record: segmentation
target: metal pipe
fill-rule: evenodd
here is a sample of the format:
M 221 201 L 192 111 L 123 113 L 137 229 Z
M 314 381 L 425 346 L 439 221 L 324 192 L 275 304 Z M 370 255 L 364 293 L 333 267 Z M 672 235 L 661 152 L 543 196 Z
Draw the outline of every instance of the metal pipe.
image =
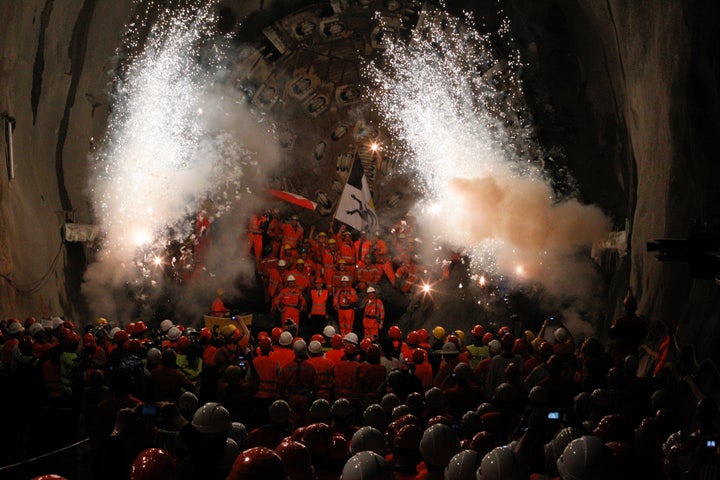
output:
M 5 113 L 3 114 L 3 118 L 5 122 L 6 130 L 6 136 L 8 155 L 8 171 L 9 181 L 15 178 L 14 166 L 13 139 L 13 133 L 15 122 L 14 118 Z

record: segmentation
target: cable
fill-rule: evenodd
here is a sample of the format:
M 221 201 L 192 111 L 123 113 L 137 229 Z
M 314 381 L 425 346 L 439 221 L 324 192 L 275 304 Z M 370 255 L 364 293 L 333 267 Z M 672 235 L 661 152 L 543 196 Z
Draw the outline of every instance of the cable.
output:
M 79 446 L 85 443 L 89 442 L 89 438 L 85 438 L 75 443 L 50 452 L 46 453 L 30 459 L 24 460 L 20 462 L 6 466 L 0 467 L 0 473 L 30 463 L 37 461 L 42 459 Z
M 61 241 L 57 252 L 47 272 L 36 281 L 31 283 L 25 287 L 17 286 L 11 277 L 5 274 L 0 273 L 0 278 L 5 279 L 8 284 L 18 293 L 22 295 L 30 295 L 40 290 L 50 276 L 55 270 L 56 265 L 62 251 L 63 246 L 63 242 Z

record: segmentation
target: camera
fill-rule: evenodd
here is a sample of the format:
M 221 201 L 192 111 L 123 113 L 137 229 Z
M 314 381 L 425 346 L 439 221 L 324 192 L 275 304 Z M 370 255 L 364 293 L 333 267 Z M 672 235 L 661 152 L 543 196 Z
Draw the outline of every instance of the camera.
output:
M 157 416 L 158 410 L 157 412 L 157 407 L 153 405 L 143 405 L 141 408 L 141 412 L 142 416 L 148 416 L 153 417 Z
M 559 412 L 557 411 L 553 411 L 555 412 L 549 412 L 547 416 L 547 419 L 552 420 L 559 420 Z

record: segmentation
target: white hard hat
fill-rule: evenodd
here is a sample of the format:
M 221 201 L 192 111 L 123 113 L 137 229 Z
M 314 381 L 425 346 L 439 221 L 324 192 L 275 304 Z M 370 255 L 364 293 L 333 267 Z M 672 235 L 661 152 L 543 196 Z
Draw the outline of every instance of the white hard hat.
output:
M 172 341 L 176 341 L 182 336 L 182 332 L 177 326 L 173 326 L 168 330 L 167 334 L 167 338 Z
M 355 432 L 352 437 L 350 444 L 350 453 L 355 454 L 364 451 L 370 451 L 382 456 L 385 456 L 387 452 L 387 446 L 385 440 L 384 434 L 375 428 L 370 426 L 364 426 Z
M 357 346 L 359 341 L 358 337 L 354 332 L 350 332 L 344 336 L 343 340 L 347 342 L 351 343 Z
M 344 418 L 348 417 L 352 411 L 352 407 L 350 403 L 347 399 L 343 398 L 339 398 L 334 401 L 331 407 L 331 411 L 332 415 L 339 417 Z
M 31 325 L 28 329 L 29 334 L 32 336 L 44 330 L 43 326 L 40 322 L 36 322 Z
M 565 342 L 568 338 L 568 332 L 564 328 L 560 327 L 554 331 L 554 335 L 555 339 L 559 342 Z
M 116 326 L 111 329 L 109 333 L 109 336 L 111 339 L 114 338 L 115 334 L 121 330 L 120 328 Z
M 422 456 L 426 463 L 435 466 L 447 466 L 452 458 L 460 451 L 460 441 L 455 433 L 448 426 L 439 423 L 431 426 L 424 431 L 419 447 Z
M 234 440 L 240 449 L 243 449 L 247 443 L 248 437 L 247 429 L 243 423 L 239 422 L 232 422 L 230 428 L 228 432 L 228 436 Z
M 178 408 L 181 413 L 190 413 L 194 414 L 198 407 L 199 401 L 197 397 L 194 393 L 190 392 L 184 392 L 180 396 L 177 403 Z
M 293 343 L 293 350 L 296 356 L 302 356 L 306 355 L 307 351 L 307 346 L 306 342 L 302 339 L 299 339 Z
M 354 455 L 344 465 L 341 477 L 344 480 L 366 480 L 370 479 L 385 480 L 392 480 L 394 477 L 390 464 L 381 456 L 372 452 L 364 451 Z
M 405 415 L 410 414 L 412 414 L 412 411 L 409 406 L 408 406 L 404 404 L 401 404 L 393 408 L 391 415 L 391 420 L 393 421 L 397 420 Z
M 312 340 L 314 341 L 311 341 L 308 347 L 308 351 L 313 354 L 318 354 L 322 352 L 322 346 L 320 342 L 316 340 Z
M 341 282 L 349 282 L 350 280 L 351 279 L 347 276 L 342 276 L 341 278 Z
M 16 334 L 20 333 L 24 331 L 24 327 L 18 322 L 14 322 L 9 325 L 8 329 L 8 333 L 11 334 Z
M 332 338 L 336 333 L 336 331 L 333 326 L 329 325 L 328 325 L 324 327 L 323 331 L 323 335 L 328 338 Z
M 225 451 L 222 460 L 220 464 L 220 469 L 229 470 L 240 453 L 241 451 L 236 441 L 229 437 L 226 440 Z
M 441 353 L 444 355 L 450 355 L 459 354 L 459 351 L 456 344 L 453 342 L 447 342 L 442 346 Z
M 482 457 L 477 451 L 471 450 L 464 450 L 453 456 L 445 470 L 444 477 L 445 480 L 467 479 L 475 478 L 476 472 L 482 461 Z
M 546 458 L 554 463 L 559 457 L 570 442 L 582 436 L 582 431 L 575 427 L 565 427 L 555 434 L 554 438 L 550 442 L 545 445 L 544 449 Z
M 501 446 L 493 449 L 484 456 L 476 474 L 478 479 L 483 480 L 529 480 L 529 476 L 518 455 L 508 446 Z
M 367 288 L 366 293 L 375 293 L 376 291 L 374 287 L 371 286 Z
M 433 387 L 425 392 L 425 401 L 428 406 L 432 408 L 439 408 L 442 406 L 444 399 L 444 395 L 443 391 L 436 387 Z
M 380 402 L 381 406 L 387 415 L 390 416 L 394 408 L 401 404 L 400 400 L 396 394 L 392 393 L 388 393 L 383 396 Z
M 172 321 L 169 319 L 164 319 L 160 324 L 160 328 L 163 333 L 167 333 L 170 328 L 174 325 Z
M 195 412 L 193 417 L 192 424 L 196 429 L 203 433 L 223 433 L 227 431 L 231 423 L 229 412 L 221 405 L 215 402 L 208 402 Z
M 498 353 L 502 350 L 502 346 L 499 340 L 495 339 L 492 339 L 488 344 L 489 349 L 493 352 Z
M 282 259 L 278 261 L 278 266 L 281 267 L 285 267 L 287 264 L 287 262 L 283 259 Z
M 288 281 L 295 281 L 295 276 L 293 275 L 288 275 L 287 280 Z
M 51 317 L 52 327 L 52 329 L 55 329 L 62 325 L 64 322 L 64 321 L 61 317 L 55 316 L 56 317 Z
M 363 414 L 363 420 L 366 425 L 380 429 L 384 429 L 387 423 L 387 415 L 381 405 L 377 404 L 370 404 L 365 410 Z
M 293 337 L 291 333 L 287 331 L 283 331 L 278 340 L 278 343 L 283 346 L 288 346 L 292 343 Z
M 327 399 L 321 398 L 317 398 L 311 405 L 309 411 L 310 416 L 314 419 L 320 421 L 325 420 L 330 418 L 331 414 L 331 406 Z
M 584 478 L 591 473 L 593 478 L 607 478 L 610 473 L 613 458 L 611 450 L 606 446 L 600 438 L 596 436 L 586 435 L 571 441 L 565 448 L 562 454 L 556 462 L 557 468 L 561 478 L 576 478 L 580 479 Z
M 146 359 L 148 364 L 157 364 L 161 361 L 162 355 L 161 351 L 157 348 L 153 347 L 148 350 L 146 355 Z

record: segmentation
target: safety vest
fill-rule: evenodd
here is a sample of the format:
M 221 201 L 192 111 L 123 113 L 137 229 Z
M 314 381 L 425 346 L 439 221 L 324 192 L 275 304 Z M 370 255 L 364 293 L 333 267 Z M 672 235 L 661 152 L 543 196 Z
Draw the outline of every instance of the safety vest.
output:
M 298 246 L 301 242 L 303 238 L 303 229 L 299 226 L 296 228 L 289 224 L 285 224 L 282 228 L 282 246 L 289 245 L 294 248 Z
M 329 399 L 333 383 L 332 378 L 332 373 L 333 363 L 327 359 L 321 356 L 316 357 L 310 357 L 307 361 L 307 363 L 314 367 L 318 376 L 319 388 L 317 394 L 319 398 Z
M 327 302 L 329 295 L 329 291 L 326 289 L 317 290 L 319 289 L 312 289 L 310 293 L 311 303 L 311 309 L 310 314 L 313 315 L 323 315 L 323 316 L 327 314 Z
M 339 290 L 335 298 L 335 308 L 341 310 L 353 309 L 358 299 L 356 291 L 350 287 Z
M 373 299 L 368 299 L 364 309 L 364 318 L 374 320 L 380 323 L 384 320 L 385 312 L 383 303 L 380 299 L 377 298 Z
M 359 238 L 354 244 L 355 254 L 358 261 L 364 260 L 367 255 L 371 252 L 372 248 L 372 242 L 366 239 L 361 241 Z
M 263 355 L 253 359 L 253 366 L 258 374 L 259 378 L 258 386 L 254 396 L 257 398 L 266 398 L 275 399 L 278 397 L 279 385 L 279 375 L 280 367 L 279 362 L 267 355 Z
M 288 308 L 287 307 L 299 309 L 304 305 L 304 299 L 299 289 L 295 287 L 286 287 L 279 292 L 277 302 L 278 307 Z
M 346 264 L 351 265 L 355 265 L 356 261 L 355 252 L 352 244 L 345 243 L 341 243 L 339 246 L 340 257 L 345 260 Z
M 474 370 L 479 365 L 481 361 L 487 358 L 490 358 L 489 349 L 486 345 L 478 346 L 473 344 L 465 347 L 470 354 L 469 364 Z

